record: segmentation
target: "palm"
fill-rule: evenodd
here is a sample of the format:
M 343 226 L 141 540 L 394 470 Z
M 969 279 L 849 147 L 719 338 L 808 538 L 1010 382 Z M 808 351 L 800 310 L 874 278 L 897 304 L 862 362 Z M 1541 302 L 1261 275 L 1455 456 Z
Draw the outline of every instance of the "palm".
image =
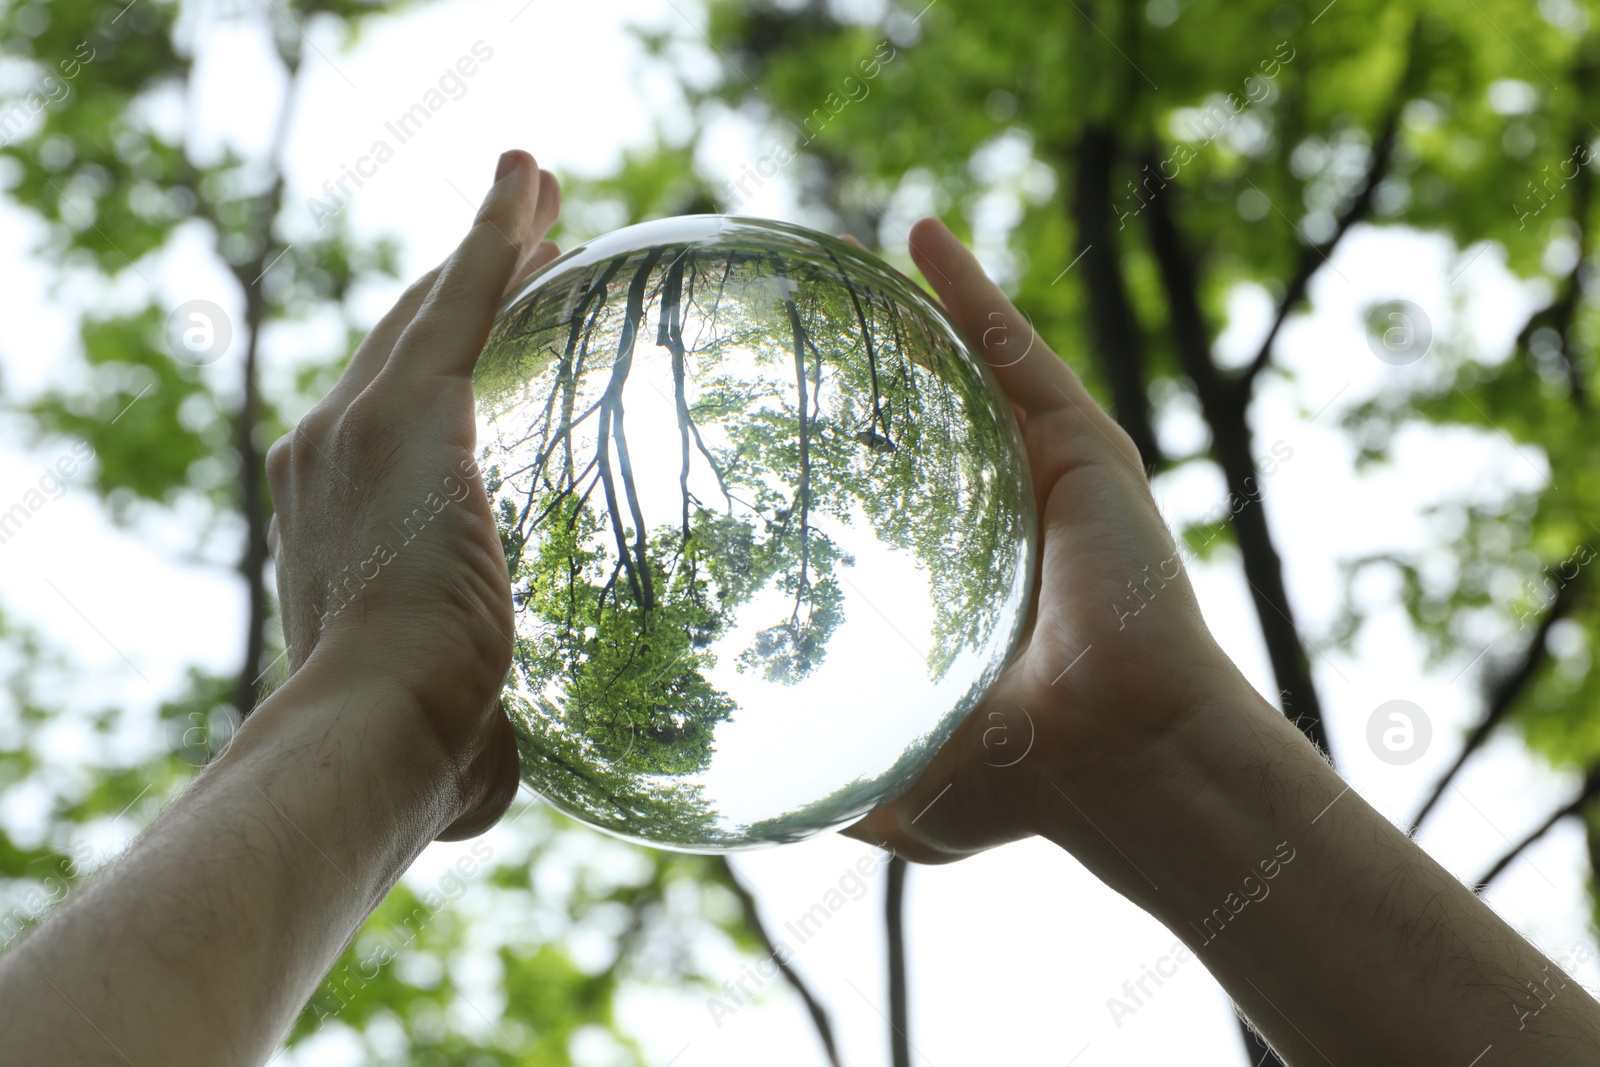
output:
M 268 456 L 268 478 L 276 508 L 271 532 L 291 672 L 320 667 L 343 685 L 363 678 L 384 692 L 400 714 L 419 715 L 424 737 L 438 744 L 459 771 L 463 815 L 445 836 L 476 834 L 501 814 L 515 790 L 517 761 L 510 725 L 497 700 L 512 658 L 512 600 L 501 542 L 476 465 L 472 372 L 502 296 L 558 252 L 542 239 L 559 210 L 559 188 L 525 154 L 507 153 L 489 202 L 455 256 L 413 286 L 363 341 L 337 385 Z
M 1034 610 L 1018 653 L 1002 677 L 905 795 L 868 816 L 848 832 L 926 862 L 949 859 L 1034 833 L 1032 814 L 1054 789 L 1069 794 L 1076 776 L 1102 772 L 1132 754 L 1155 729 L 1183 711 L 1190 694 L 1232 667 L 1205 628 L 1172 539 L 1157 510 L 1132 442 L 985 277 L 973 258 L 942 228 L 923 222 L 912 233 L 912 253 L 956 321 L 990 361 L 1017 414 L 1030 464 L 1039 519 L 1040 551 Z

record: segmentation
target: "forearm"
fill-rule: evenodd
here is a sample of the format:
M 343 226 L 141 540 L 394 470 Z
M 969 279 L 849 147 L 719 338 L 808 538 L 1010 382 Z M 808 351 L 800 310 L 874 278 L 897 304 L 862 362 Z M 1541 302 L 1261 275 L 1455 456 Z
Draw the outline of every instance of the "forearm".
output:
M 1080 853 L 1106 879 L 1150 911 L 1186 942 L 1291 1065 L 1332 1063 L 1457 1065 L 1591 1063 L 1600 1059 L 1600 1005 L 1344 783 L 1292 726 L 1252 691 L 1229 706 L 1198 711 L 1162 742 L 1161 769 L 1141 795 L 1097 806 L 1089 798 L 1098 794 L 1061 783 L 1073 803 L 1055 796 L 1055 822 L 1047 835 Z
M 0 1029 L 18 1063 L 242 1064 L 263 1063 L 356 928 L 435 833 L 442 808 L 426 797 L 396 796 L 377 752 L 388 730 L 366 730 L 362 720 L 394 713 L 372 692 L 344 694 L 293 680 L 255 712 L 228 748 L 117 861 L 0 963 Z

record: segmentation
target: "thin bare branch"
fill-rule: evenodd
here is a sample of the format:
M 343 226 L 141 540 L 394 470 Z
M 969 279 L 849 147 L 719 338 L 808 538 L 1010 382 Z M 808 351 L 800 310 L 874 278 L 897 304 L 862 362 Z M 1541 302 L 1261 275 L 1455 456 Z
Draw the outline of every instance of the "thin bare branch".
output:
M 1277 338 L 1288 317 L 1305 299 L 1311 279 L 1331 256 L 1351 228 L 1369 215 L 1377 188 L 1387 174 L 1392 163 L 1403 108 L 1416 92 L 1422 72 L 1419 44 L 1420 21 L 1413 24 L 1407 62 L 1391 103 L 1373 141 L 1367 169 L 1360 188 L 1337 218 L 1332 233 L 1323 242 L 1304 245 L 1275 311 L 1272 322 L 1256 354 L 1238 379 L 1237 386 L 1247 392 L 1252 381 L 1270 364 Z
M 1579 596 L 1584 572 L 1580 571 L 1560 585 L 1518 663 L 1493 683 L 1482 715 L 1469 734 L 1458 756 L 1440 777 L 1412 821 L 1412 834 L 1418 830 L 1467 761 L 1487 740 L 1491 733 L 1509 714 L 1548 659 L 1547 638 L 1554 625 L 1571 614 Z
M 1565 217 L 1573 226 L 1572 239 L 1580 254 L 1562 282 L 1557 296 L 1549 306 L 1531 316 L 1517 338 L 1517 348 L 1526 354 L 1535 333 L 1542 329 L 1549 329 L 1557 339 L 1557 356 L 1561 361 L 1573 403 L 1580 410 L 1588 409 L 1588 395 L 1582 362 L 1584 349 L 1573 334 L 1583 296 L 1583 281 L 1592 271 L 1588 221 L 1593 201 L 1594 176 L 1590 166 L 1580 166 L 1570 180 L 1572 195 L 1571 206 Z M 1577 99 L 1587 101 L 1597 73 L 1597 51 L 1591 41 L 1588 46 L 1579 49 L 1572 74 Z M 1587 156 L 1591 130 L 1589 108 L 1581 106 L 1568 141 L 1573 145 L 1569 159 L 1576 159 L 1581 152 Z
M 789 961 L 790 953 L 778 950 L 761 916 L 757 901 L 726 856 L 719 856 L 718 861 L 727 884 L 739 900 L 746 922 L 756 934 L 769 958 L 776 964 L 784 978 L 799 995 L 804 1003 L 813 1026 L 824 1047 L 830 1067 L 842 1067 L 829 1014 Z
M 1481 893 L 1530 847 L 1541 839 L 1563 819 L 1581 813 L 1586 805 L 1600 792 L 1600 769 L 1591 769 L 1586 776 L 1579 794 L 1570 802 L 1554 812 L 1542 823 L 1513 845 L 1473 884 L 1474 892 Z
M 241 506 L 246 542 L 238 566 L 247 590 L 246 648 L 236 687 L 235 706 L 241 719 L 254 709 L 262 692 L 256 684 L 261 677 L 269 603 L 264 571 L 270 552 L 267 535 L 271 516 L 265 481 L 264 456 L 255 442 L 264 404 L 260 389 L 260 346 L 263 329 L 271 313 L 261 280 L 264 273 L 286 250 L 272 233 L 288 186 L 284 161 L 300 84 L 300 54 L 280 43 L 279 56 L 287 71 L 287 86 L 276 120 L 269 156 L 273 176 L 270 186 L 257 203 L 258 255 L 233 267 L 233 273 L 244 292 L 246 344 L 242 370 L 241 401 L 235 418 L 234 437 L 240 472 Z
M 887 870 L 884 914 L 888 963 L 890 1041 L 893 1067 L 911 1067 L 908 1027 L 908 994 L 903 911 L 907 861 L 896 854 L 890 859 Z

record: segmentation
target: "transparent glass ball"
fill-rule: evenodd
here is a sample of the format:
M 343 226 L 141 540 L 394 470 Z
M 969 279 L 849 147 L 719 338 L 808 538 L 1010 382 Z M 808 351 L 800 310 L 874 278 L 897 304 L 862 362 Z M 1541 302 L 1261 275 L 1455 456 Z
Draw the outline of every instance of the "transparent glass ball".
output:
M 786 223 L 726 216 L 685 216 L 630 226 L 573 249 L 537 273 L 500 313 L 475 375 L 479 459 L 510 567 L 516 614 L 515 655 L 505 694 L 526 784 L 555 807 L 587 825 L 651 846 L 708 853 L 794 841 L 847 824 L 907 787 L 1000 674 L 1020 637 L 1035 569 L 1036 529 L 1029 475 L 1015 420 L 991 373 L 968 349 L 944 314 L 906 277 L 848 243 Z

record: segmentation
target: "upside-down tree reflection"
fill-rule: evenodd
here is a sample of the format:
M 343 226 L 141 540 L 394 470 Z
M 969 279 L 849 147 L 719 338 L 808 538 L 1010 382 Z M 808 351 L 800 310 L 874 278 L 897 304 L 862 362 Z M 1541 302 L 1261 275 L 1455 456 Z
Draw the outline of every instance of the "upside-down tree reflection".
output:
M 962 652 L 989 640 L 998 621 L 995 607 L 1015 577 L 1004 564 L 1026 531 L 1025 504 L 996 487 L 1020 484 L 1003 411 L 979 374 L 927 320 L 875 288 L 861 266 L 803 247 L 659 244 L 594 262 L 556 284 L 534 287 L 498 324 L 478 369 L 483 465 L 501 529 L 519 616 L 509 704 L 527 761 L 538 761 L 545 796 L 600 825 L 668 844 L 715 840 L 722 832 L 695 777 L 712 763 L 717 725 L 740 713 L 739 703 L 709 677 L 727 655 L 729 669 L 793 687 L 819 670 L 845 617 L 851 529 L 913 557 L 928 583 L 935 618 L 925 659 L 928 678 L 941 679 Z M 841 783 L 852 797 L 868 785 Z

